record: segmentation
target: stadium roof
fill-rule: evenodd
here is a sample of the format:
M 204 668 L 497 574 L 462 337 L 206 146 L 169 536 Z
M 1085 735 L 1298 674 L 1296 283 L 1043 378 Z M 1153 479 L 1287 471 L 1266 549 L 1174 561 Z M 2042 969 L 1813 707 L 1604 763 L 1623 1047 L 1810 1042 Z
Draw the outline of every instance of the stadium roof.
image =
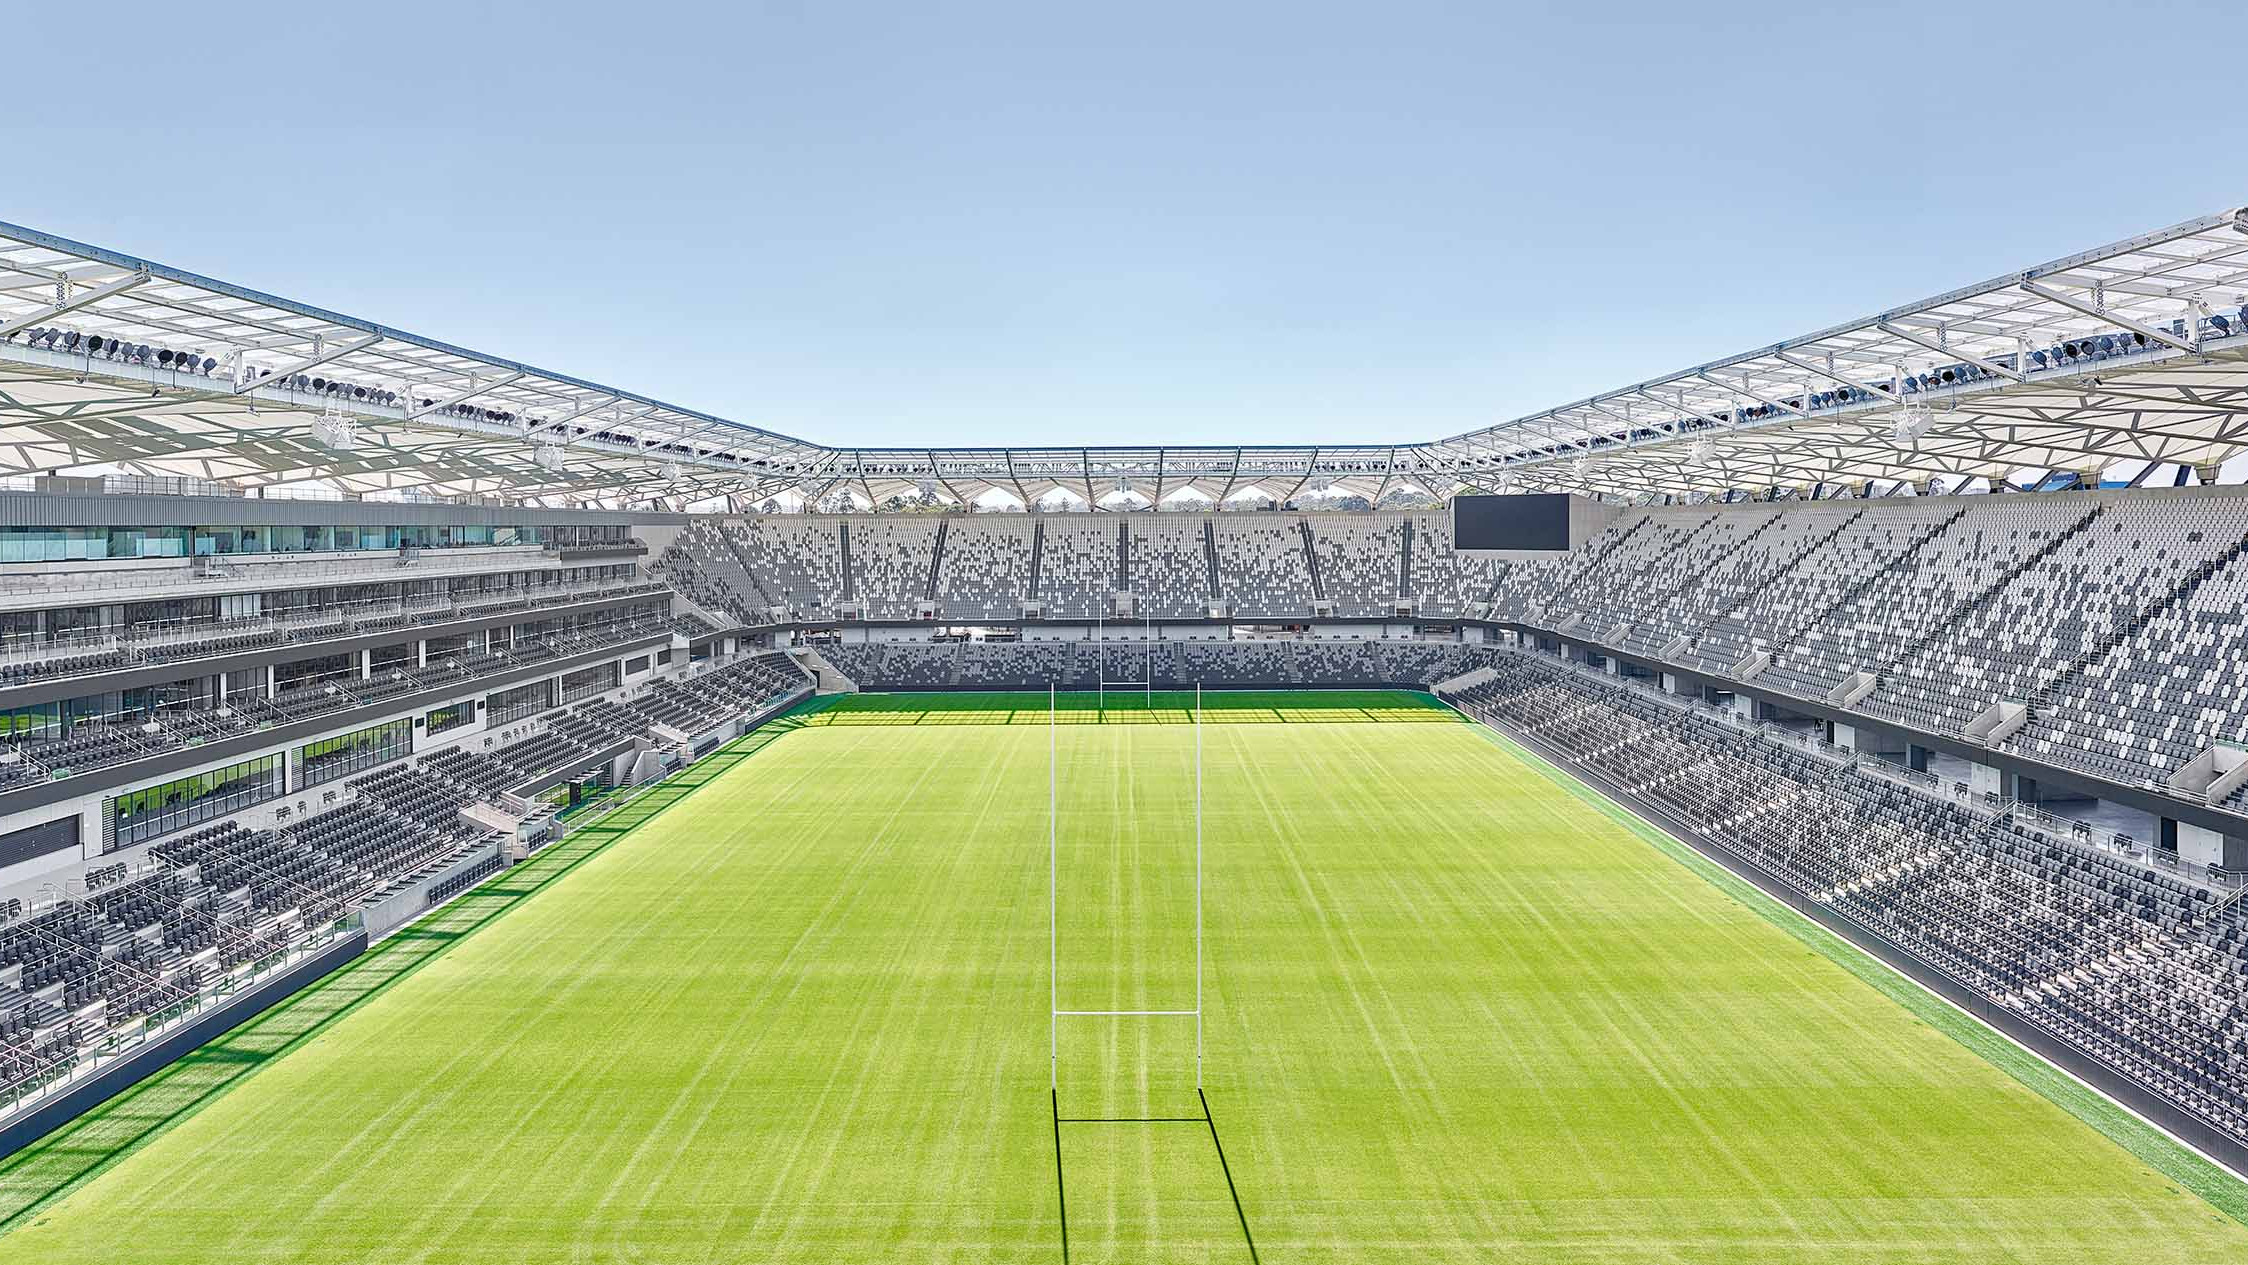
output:
M 1285 499 L 1313 488 L 1379 497 L 1388 490 L 1572 490 L 1635 498 L 1926 480 L 2006 479 L 2025 471 L 2093 471 L 2124 462 L 2214 466 L 2248 445 L 2248 208 L 2197 219 L 1816 332 L 1464 434 L 1423 442 L 1350 446 L 837 448 L 404 332 L 26 228 L 0 223 L 0 473 L 117 473 L 188 478 L 249 488 L 321 487 L 368 496 L 467 496 L 598 506 L 748 504 L 791 491 L 816 500 L 845 491 L 871 504 L 918 491 L 969 501 L 995 492 L 1028 502 L 1059 490 L 1098 504 L 1121 493 L 1157 502 L 1187 491 L 1217 501 L 1251 488 Z

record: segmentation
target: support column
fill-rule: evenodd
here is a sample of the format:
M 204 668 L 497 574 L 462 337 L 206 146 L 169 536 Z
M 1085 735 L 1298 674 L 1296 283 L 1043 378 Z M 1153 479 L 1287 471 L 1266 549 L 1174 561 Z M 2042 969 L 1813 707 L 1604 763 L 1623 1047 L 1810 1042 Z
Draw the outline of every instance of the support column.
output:
M 360 679 L 365 680 L 372 678 L 372 654 L 371 649 L 364 649 L 359 652 L 360 657 L 359 672 Z

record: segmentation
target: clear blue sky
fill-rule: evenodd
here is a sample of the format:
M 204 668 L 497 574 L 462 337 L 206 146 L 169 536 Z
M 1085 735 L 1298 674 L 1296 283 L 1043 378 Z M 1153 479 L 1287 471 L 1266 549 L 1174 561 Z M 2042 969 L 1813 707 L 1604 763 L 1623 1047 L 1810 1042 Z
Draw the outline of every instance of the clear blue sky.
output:
M 10 58 L 4 218 L 736 418 L 834 443 L 1223 442 L 1419 439 L 1484 425 L 2248 199 L 2248 20 L 2242 5 L 1928 5 L 1853 12 L 1816 5 L 1055 5 L 586 5 L 582 6 L 285 6 L 68 15 Z

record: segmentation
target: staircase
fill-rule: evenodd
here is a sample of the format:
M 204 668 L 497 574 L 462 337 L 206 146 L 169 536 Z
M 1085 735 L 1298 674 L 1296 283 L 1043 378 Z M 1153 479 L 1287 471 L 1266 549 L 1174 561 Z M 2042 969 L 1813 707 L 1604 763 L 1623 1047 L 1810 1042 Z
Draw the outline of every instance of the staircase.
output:
M 924 595 L 927 600 L 937 601 L 940 590 L 941 568 L 949 531 L 949 522 L 940 521 L 937 528 L 928 578 Z
M 1413 596 L 1411 580 L 1411 561 L 1413 548 L 1414 532 L 1412 521 L 1409 517 L 1403 524 L 1397 591 L 1400 598 Z
M 1043 552 L 1044 530 L 1044 523 L 1040 521 L 1033 524 L 1033 532 L 1029 573 L 1029 598 L 1036 601 L 1039 597 L 1040 575 Z
M 1642 605 L 1642 609 L 1652 613 L 1663 611 L 1675 599 L 1692 591 L 1705 581 L 1722 563 L 1748 547 L 1780 520 L 1781 514 L 1775 514 L 1738 541 L 1729 549 L 1708 560 L 1655 595 Z M 1692 636 L 1699 635 L 1701 628 L 1677 629 L 1673 631 Z
M 1312 585 L 1315 600 L 1323 600 L 1325 596 L 1318 559 L 1309 522 L 1299 518 L 1297 524 L 1300 533 L 1301 545 Z
M 2208 579 L 2239 559 L 2248 547 L 2248 538 L 2230 544 L 2215 557 L 2200 564 L 2156 600 L 2103 636 L 2034 692 L 2031 703 L 2032 715 L 2042 715 L 2060 695 L 2078 684 L 2089 669 L 2104 659 L 2118 647 L 2133 641 L 2142 634 L 2149 623 L 2180 603 L 2189 599 Z
M 1651 516 L 1643 515 L 1611 540 L 1574 572 L 1557 585 L 1555 591 L 1557 597 L 1572 590 L 1579 581 L 1603 564 L 1609 556 L 1649 524 L 1652 520 Z
M 854 569 L 851 556 L 849 529 L 848 523 L 839 522 L 838 526 L 843 588 L 842 601 L 847 602 L 855 599 Z
M 1911 661 L 1958 625 L 1961 620 L 1989 603 L 2017 577 L 2039 565 L 2077 535 L 2090 528 L 2105 512 L 2105 506 L 2095 505 L 2088 514 L 2057 534 L 2042 547 L 2002 573 L 1971 597 L 1929 624 L 1928 628 L 1902 651 L 1886 660 L 1878 670 L 1878 675 L 1887 676 L 1903 664 Z
M 1131 580 L 1129 556 L 1129 519 L 1120 519 L 1118 526 L 1118 547 L 1117 590 L 1127 592 L 1131 590 Z
M 1721 520 L 1714 514 L 1707 517 L 1684 536 L 1668 551 L 1648 560 L 1629 578 L 1634 580 L 1658 567 L 1672 554 L 1681 553 L 1691 548 L 1700 534 Z M 1568 582 L 1570 587 L 1593 573 L 1594 568 L 1588 567 L 1581 571 Z M 1679 586 L 1674 584 L 1657 601 L 1667 599 L 1669 593 L 1677 590 Z M 1557 598 L 1568 592 L 1570 588 L 1566 587 L 1556 591 Z M 1635 587 L 1633 591 L 1643 591 L 1644 585 Z
M 1207 573 L 1207 592 L 1210 599 L 1215 600 L 1220 594 L 1220 575 L 1214 539 L 1214 524 L 1206 518 L 1202 524 L 1203 540 Z
M 721 524 L 716 534 L 722 546 L 732 555 L 755 592 L 762 607 L 768 610 L 775 604 L 769 592 L 764 589 L 747 557 L 735 543 L 731 534 Z
M 1851 605 L 1884 577 L 1915 560 L 1926 543 L 1947 531 L 1968 512 L 1963 506 L 1920 536 L 1887 562 L 1847 589 L 1831 602 L 1774 642 L 1770 649 L 1774 657 L 1793 647 L 1811 630 L 1821 626 L 1833 615 Z
M 1755 599 L 1767 585 L 1792 571 L 1864 517 L 1866 510 L 1855 510 L 1830 529 L 1811 540 L 1767 575 L 1760 577 L 1752 587 L 1748 597 L 1713 618 L 1712 623 Z M 1690 641 L 1698 641 L 1702 629 L 1696 628 L 1689 636 Z

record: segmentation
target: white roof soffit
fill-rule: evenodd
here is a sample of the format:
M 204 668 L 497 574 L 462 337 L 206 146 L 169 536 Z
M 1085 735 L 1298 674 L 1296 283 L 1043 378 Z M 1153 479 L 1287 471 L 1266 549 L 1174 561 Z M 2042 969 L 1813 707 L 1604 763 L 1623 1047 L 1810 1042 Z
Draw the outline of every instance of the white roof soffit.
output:
M 1635 497 L 1928 478 L 1991 477 L 2025 469 L 2097 469 L 2117 460 L 2216 464 L 2248 442 L 2248 212 L 2232 210 L 1533 415 L 1433 442 L 1407 444 L 863 449 L 831 447 L 388 328 L 0 222 L 0 473 L 112 470 L 256 486 L 320 481 L 350 493 L 501 497 L 550 504 L 679 506 L 849 492 L 869 501 L 930 491 L 964 501 L 994 492 L 1029 501 L 1059 492 L 1098 504 L 1120 492 L 1159 504 L 1182 495 L 1217 501 L 1254 489 L 1284 499 L 1312 489 L 1379 497 L 1390 490 L 1572 490 Z M 194 354 L 191 370 L 161 353 Z

